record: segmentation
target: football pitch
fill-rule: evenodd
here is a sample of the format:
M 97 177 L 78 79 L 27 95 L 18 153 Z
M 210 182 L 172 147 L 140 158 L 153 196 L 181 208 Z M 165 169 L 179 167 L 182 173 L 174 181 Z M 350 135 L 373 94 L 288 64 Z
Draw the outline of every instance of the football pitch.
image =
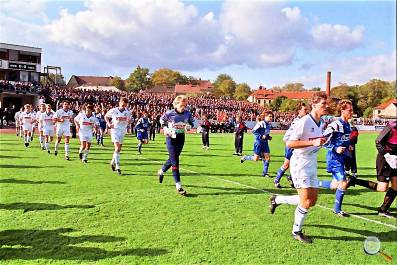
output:
M 395 257 L 392 263 L 397 264 L 397 221 L 377 216 L 376 209 L 383 201 L 384 193 L 371 192 L 361 187 L 351 187 L 344 198 L 343 209 L 353 215 L 347 218 L 338 217 L 333 213 L 334 191 L 321 189 L 317 205 L 310 210 L 304 226 L 304 232 L 313 238 L 313 244 L 304 244 L 290 238 L 295 206 L 285 205 L 278 207 L 275 214 L 271 215 L 268 207 L 270 194 L 296 194 L 283 176 L 281 183 L 285 188 L 279 190 L 274 187 L 272 179 L 261 177 L 262 162 L 247 161 L 241 165 L 239 157 L 233 156 L 234 142 L 233 134 L 210 134 L 211 147 L 208 151 L 201 149 L 201 136 L 196 134 L 187 135 L 184 149 L 181 156 L 181 172 L 182 184 L 189 194 L 186 198 L 177 194 L 170 171 L 166 173 L 163 183 L 159 185 L 156 172 L 167 157 L 163 136 L 158 134 L 155 141 L 143 146 L 143 155 L 137 155 L 136 139 L 130 136 L 125 141 L 121 155 L 122 176 L 111 171 L 109 164 L 113 150 L 109 137 L 105 138 L 105 148 L 94 144 L 88 158 L 88 164 L 82 164 L 78 157 L 78 143 L 76 139 L 71 140 L 71 162 L 63 158 L 63 143 L 57 157 L 40 150 L 37 137 L 26 150 L 21 139 L 14 135 L 1 134 L 0 140 L 0 264 L 82 264 L 259 264 L 381 264 L 386 262 L 381 255 L 366 255 L 363 250 L 363 242 L 367 236 L 377 236 L 381 242 L 381 250 Z M 357 149 L 358 177 L 375 181 L 376 133 L 359 135 Z M 283 161 L 284 148 L 281 134 L 274 134 L 270 143 L 271 153 L 270 173 L 273 177 Z M 325 171 L 325 150 L 319 153 L 319 179 L 330 179 L 330 175 Z M 244 153 L 251 154 L 253 138 L 249 133 L 245 136 Z M 396 214 L 396 201 L 390 209 Z

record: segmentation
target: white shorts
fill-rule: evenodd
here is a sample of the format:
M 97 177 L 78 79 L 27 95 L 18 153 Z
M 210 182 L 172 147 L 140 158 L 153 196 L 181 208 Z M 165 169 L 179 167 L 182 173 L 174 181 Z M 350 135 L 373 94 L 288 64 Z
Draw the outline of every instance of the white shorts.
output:
M 28 123 L 24 123 L 22 126 L 23 131 L 27 131 L 26 130 L 30 132 L 34 131 L 33 130 L 33 124 Z
M 92 141 L 92 137 L 93 139 L 92 133 L 79 133 L 79 137 L 80 141 L 81 142 L 85 141 L 91 143 Z
M 44 126 L 43 131 L 43 135 L 45 136 L 49 135 L 47 136 L 52 136 L 53 138 L 54 134 L 54 128 L 45 128 Z
M 37 127 L 39 132 L 42 132 L 43 130 L 43 126 L 42 125 L 38 125 L 38 127 Z
M 111 138 L 112 142 L 115 143 L 113 142 L 117 142 L 121 144 L 122 144 L 124 139 L 125 134 L 125 130 L 112 129 L 110 130 Z
M 290 162 L 290 171 L 293 182 L 296 188 L 318 188 L 317 165 L 317 156 L 313 156 L 313 159 L 303 158 L 297 157 L 296 155 L 292 155 Z
M 57 137 L 68 136 L 70 137 L 71 136 L 70 127 L 58 126 L 57 125 L 56 130 Z

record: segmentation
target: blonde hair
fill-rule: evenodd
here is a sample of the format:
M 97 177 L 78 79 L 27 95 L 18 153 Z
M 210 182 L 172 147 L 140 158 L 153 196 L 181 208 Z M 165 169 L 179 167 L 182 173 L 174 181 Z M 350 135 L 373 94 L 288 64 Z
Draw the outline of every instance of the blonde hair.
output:
M 173 101 L 173 103 L 172 103 L 174 108 L 176 108 L 179 103 L 183 101 L 187 101 L 187 97 L 183 96 L 184 95 L 180 95 L 176 97 Z

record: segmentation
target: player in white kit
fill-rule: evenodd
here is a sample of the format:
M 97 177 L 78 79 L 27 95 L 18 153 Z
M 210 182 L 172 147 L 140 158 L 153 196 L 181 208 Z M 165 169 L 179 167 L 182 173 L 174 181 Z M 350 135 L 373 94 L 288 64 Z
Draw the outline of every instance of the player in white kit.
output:
M 270 210 L 272 215 L 280 204 L 288 204 L 297 205 L 292 233 L 294 239 L 307 243 L 312 243 L 311 239 L 302 233 L 302 227 L 308 212 L 309 208 L 314 206 L 317 200 L 318 189 L 317 166 L 317 153 L 321 148 L 321 146 L 328 140 L 323 136 L 324 124 L 322 121 L 321 116 L 327 113 L 328 105 L 327 95 L 322 92 L 315 93 L 311 100 L 312 109 L 310 113 L 298 120 L 295 124 L 286 144 L 288 148 L 293 148 L 294 151 L 290 161 L 290 169 L 292 178 L 299 195 L 286 196 L 282 195 L 272 195 L 270 199 Z
M 54 118 L 55 114 L 53 110 L 52 112 L 52 107 L 50 104 L 46 104 L 46 108 L 45 112 L 40 115 L 39 121 L 42 125 L 42 129 L 44 138 L 44 144 L 45 150 L 47 150 L 48 154 L 50 154 L 50 143 L 52 142 L 54 134 L 55 128 L 55 124 L 57 120 Z
M 93 105 L 87 105 L 84 112 L 80 112 L 75 118 L 74 121 L 76 125 L 76 130 L 79 135 L 80 142 L 79 157 L 83 163 L 88 163 L 87 159 L 91 145 L 92 140 L 94 131 L 98 130 L 99 126 L 99 122 L 97 118 L 93 114 Z
M 43 149 L 41 150 L 45 150 L 44 143 L 43 125 L 40 121 L 40 118 L 43 113 L 45 113 L 46 109 L 46 105 L 43 103 L 42 102 L 39 106 L 39 110 L 36 114 L 36 123 L 38 130 L 39 135 L 39 139 L 40 147 Z
M 25 106 L 24 104 L 24 112 L 22 112 L 19 118 L 20 120 L 20 124 L 21 124 L 24 135 L 25 148 L 26 147 L 28 147 L 31 140 L 33 129 L 35 122 L 35 115 L 32 111 L 32 107 L 30 104 L 26 104 Z
M 69 154 L 69 141 L 71 133 L 70 130 L 71 123 L 73 120 L 73 113 L 70 109 L 70 105 L 68 101 L 64 101 L 62 105 L 62 108 L 56 111 L 54 117 L 57 121 L 56 128 L 57 139 L 55 143 L 55 153 L 53 154 L 57 155 L 58 153 L 58 147 L 62 139 L 63 135 L 65 139 L 65 144 L 64 148 L 65 152 L 65 159 L 68 160 L 70 159 Z
M 128 99 L 124 97 L 121 97 L 119 103 L 119 107 L 110 109 L 105 116 L 105 120 L 110 131 L 112 141 L 114 145 L 115 151 L 114 149 L 113 157 L 110 164 L 113 171 L 117 170 L 117 174 L 121 174 L 120 165 L 120 154 L 124 138 L 127 128 L 131 122 L 131 112 L 126 108 L 128 103 Z
M 22 113 L 24 109 L 22 106 L 19 111 L 15 113 L 14 117 L 15 121 L 16 136 L 18 136 L 22 137 L 23 135 L 22 128 L 20 120 L 20 116 Z

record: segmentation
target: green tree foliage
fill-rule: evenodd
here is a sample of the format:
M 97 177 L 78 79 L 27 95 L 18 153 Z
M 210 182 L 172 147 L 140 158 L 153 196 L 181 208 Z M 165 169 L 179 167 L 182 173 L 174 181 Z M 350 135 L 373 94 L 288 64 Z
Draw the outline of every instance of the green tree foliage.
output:
M 279 111 L 284 112 L 292 112 L 296 110 L 297 106 L 300 102 L 304 102 L 305 101 L 298 100 L 284 99 L 281 104 L 279 108 Z M 306 101 L 305 103 L 307 103 Z
M 376 79 L 373 79 L 365 84 L 358 87 L 358 100 L 357 104 L 359 111 L 363 113 L 365 111 L 369 108 L 372 107 L 372 108 L 378 105 L 382 102 L 388 99 L 393 96 L 392 83 Z
M 152 83 L 155 85 L 162 85 L 173 86 L 179 83 L 180 84 L 188 84 L 189 82 L 189 78 L 183 75 L 179 72 L 168 68 L 161 68 L 157 70 L 152 74 Z
M 364 118 L 372 118 L 373 114 L 373 109 L 372 107 L 368 107 L 367 110 L 366 108 L 363 114 Z
M 63 75 L 61 74 L 48 73 L 50 74 L 48 76 L 50 80 L 52 80 L 53 81 L 48 83 L 50 83 L 54 82 L 55 84 L 63 86 L 64 85 L 66 85 L 66 83 Z M 40 79 L 41 83 L 45 85 L 47 84 L 47 80 L 43 75 Z
M 223 80 L 221 84 L 218 86 L 218 90 L 222 93 L 222 95 L 227 97 L 232 98 L 235 92 L 236 88 L 236 83 L 232 80 Z
M 274 100 L 271 102 L 270 106 L 273 111 L 277 111 L 279 110 L 281 105 L 283 102 L 283 101 L 287 99 L 287 97 L 283 96 L 279 96 L 281 97 L 278 97 Z
M 125 86 L 124 82 L 120 77 L 116 76 L 111 80 L 110 85 L 114 86 L 118 89 L 123 90 L 125 90 Z
M 251 89 L 248 84 L 244 83 L 242 83 L 238 85 L 237 86 L 234 93 L 234 98 L 238 100 L 246 100 L 251 93 Z
M 302 83 L 288 83 L 282 87 L 282 90 L 285 91 L 305 91 L 304 86 Z
M 126 90 L 131 91 L 138 92 L 136 91 L 144 90 L 148 88 L 152 85 L 151 80 L 151 78 L 149 74 L 149 69 L 147 68 L 143 68 L 138 65 L 136 69 L 129 76 L 126 81 Z

